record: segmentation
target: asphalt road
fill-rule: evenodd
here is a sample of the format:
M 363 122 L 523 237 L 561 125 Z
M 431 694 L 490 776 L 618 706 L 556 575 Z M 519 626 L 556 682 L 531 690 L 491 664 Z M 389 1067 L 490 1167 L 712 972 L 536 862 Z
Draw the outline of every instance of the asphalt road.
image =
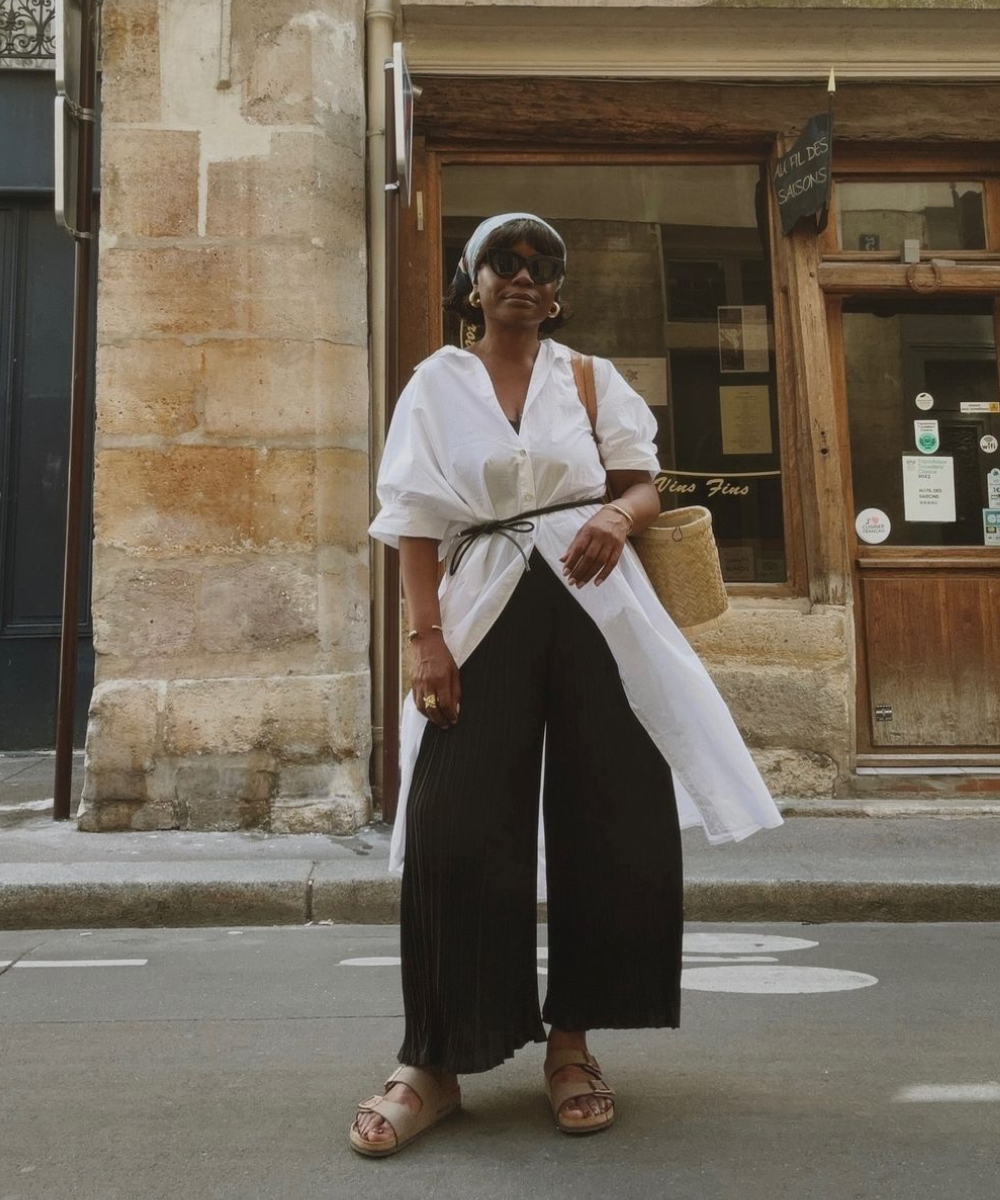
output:
M 541 1090 L 542 1046 L 530 1046 L 492 1073 L 464 1078 L 465 1111 L 396 1158 L 377 1163 L 354 1156 L 345 1143 L 354 1101 L 373 1092 L 392 1068 L 402 1029 L 396 930 L 393 926 L 0 932 L 0 1200 L 108 1200 L 408 1197 L 732 1200 L 995 1200 L 1000 1192 L 1000 1033 L 996 1017 L 1000 924 L 780 925 L 688 925 L 682 1030 L 595 1033 L 590 1042 L 620 1096 L 618 1125 L 594 1138 L 572 1139 L 555 1132 Z M 544 929 L 540 929 L 539 983 L 544 988 Z

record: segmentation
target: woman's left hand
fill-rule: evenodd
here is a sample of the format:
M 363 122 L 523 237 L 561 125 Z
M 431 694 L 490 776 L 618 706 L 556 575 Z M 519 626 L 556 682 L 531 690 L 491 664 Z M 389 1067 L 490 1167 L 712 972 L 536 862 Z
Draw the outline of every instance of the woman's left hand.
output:
M 563 564 L 563 573 L 571 585 L 581 587 L 593 579 L 597 587 L 610 575 L 620 559 L 630 528 L 628 520 L 621 514 L 610 508 L 603 508 L 580 528 L 564 555 L 559 559 Z

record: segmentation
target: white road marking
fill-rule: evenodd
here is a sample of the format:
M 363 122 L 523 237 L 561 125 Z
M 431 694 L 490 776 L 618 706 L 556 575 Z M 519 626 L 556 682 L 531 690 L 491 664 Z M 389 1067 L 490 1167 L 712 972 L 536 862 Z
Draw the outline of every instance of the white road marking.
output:
M 25 968 L 97 967 L 146 966 L 149 960 L 144 958 L 140 959 L 88 960 L 83 959 L 63 960 L 21 960 L 14 963 L 12 969 Z
M 44 800 L 26 801 L 14 804 L 5 804 L 0 812 L 4 814 L 13 812 L 30 811 L 43 811 L 47 809 L 52 808 L 54 803 L 52 799 L 42 799 Z
M 11 965 L 12 960 L 0 960 L 0 969 L 5 968 Z
M 1000 1102 L 1000 1082 L 989 1082 L 980 1084 L 958 1084 L 916 1085 L 900 1089 L 893 1098 L 896 1102 Z
M 682 963 L 776 963 L 780 961 L 778 958 L 761 955 L 736 955 L 732 956 L 716 955 L 685 955 L 682 956 Z
M 812 948 L 818 945 L 816 941 L 777 935 L 742 933 L 688 933 L 683 938 L 683 950 L 687 953 L 729 954 L 774 953 Z
M 401 963 L 401 958 L 397 957 L 387 957 L 363 957 L 344 960 L 340 961 L 339 965 L 362 966 L 399 966 Z
M 760 994 L 797 994 L 831 992 L 857 989 L 871 986 L 879 982 L 876 977 L 862 973 L 824 968 L 769 966 L 724 966 L 688 969 L 682 973 L 681 986 L 690 990 Z

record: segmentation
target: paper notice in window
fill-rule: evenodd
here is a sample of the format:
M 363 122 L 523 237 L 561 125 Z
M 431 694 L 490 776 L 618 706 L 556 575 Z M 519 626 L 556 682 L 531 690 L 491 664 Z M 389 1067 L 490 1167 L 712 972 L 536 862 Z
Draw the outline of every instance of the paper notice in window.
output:
M 952 523 L 956 521 L 954 462 L 952 457 L 920 456 L 904 455 L 902 459 L 904 506 L 904 517 L 907 522 L 931 522 Z
M 770 455 L 773 451 L 769 388 L 765 385 L 749 385 L 745 386 L 724 386 L 719 389 L 722 433 L 722 451 L 724 455 Z
M 612 360 L 613 364 L 629 385 L 652 407 L 666 406 L 668 402 L 667 369 L 667 360 L 663 358 L 621 358 L 617 357 Z
M 722 306 L 718 308 L 718 335 L 721 372 L 766 373 L 770 370 L 769 345 L 769 330 L 766 305 L 747 305 L 743 306 Z

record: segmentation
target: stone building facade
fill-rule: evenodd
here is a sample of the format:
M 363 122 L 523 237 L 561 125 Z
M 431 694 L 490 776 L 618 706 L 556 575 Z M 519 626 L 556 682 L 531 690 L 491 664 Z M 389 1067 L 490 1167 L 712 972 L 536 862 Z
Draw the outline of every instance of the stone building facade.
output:
M 913 341 L 919 321 L 978 321 L 971 383 L 993 404 L 982 324 L 1000 299 L 1000 141 L 1000 10 L 988 0 L 546 0 L 104 0 L 92 615 L 97 678 L 90 707 L 81 829 L 259 828 L 351 832 L 376 812 L 387 742 L 382 716 L 397 657 L 383 630 L 383 551 L 367 541 L 373 479 L 384 430 L 383 56 L 400 39 L 418 85 L 413 204 L 401 213 L 401 359 L 404 372 L 448 337 L 436 301 L 461 232 L 490 201 L 475 180 L 495 180 L 527 201 L 557 194 L 530 172 L 579 167 L 581 180 L 545 213 L 565 220 L 609 280 L 626 270 L 627 168 L 661 170 L 663 205 L 713 168 L 767 169 L 824 101 L 827 70 L 838 69 L 835 170 L 852 183 L 922 180 L 982 197 L 982 242 L 924 244 L 915 263 L 903 264 L 896 234 L 932 216 L 905 196 L 903 225 L 885 217 L 895 200 L 865 203 L 853 225 L 784 235 L 758 211 L 768 333 L 775 444 L 783 517 L 780 560 L 760 543 L 756 575 L 734 547 L 731 617 L 697 645 L 778 797 L 861 796 L 877 785 L 877 771 L 908 772 L 917 792 L 935 788 L 928 767 L 958 772 L 980 791 L 1000 766 L 1000 729 L 990 745 L 993 646 L 982 620 L 1000 580 L 989 546 L 939 530 L 938 544 L 866 546 L 854 531 L 864 439 L 852 423 L 866 404 L 862 373 L 876 369 L 869 317 L 907 323 L 907 370 L 970 340 L 959 332 Z M 966 670 L 966 689 L 938 673 L 920 691 L 906 636 L 915 621 L 934 624 L 934 655 Z M 590 171 L 619 169 L 622 213 L 587 211 Z M 940 726 L 965 725 L 934 743 L 906 713 L 930 705 Z M 732 220 L 715 256 L 730 275 L 741 232 Z M 693 196 L 676 226 L 687 238 L 710 204 Z M 583 314 L 580 346 L 615 357 Z M 888 439 L 915 416 L 906 406 L 877 426 Z M 939 401 L 950 412 L 954 436 L 966 435 L 964 401 Z M 694 324 L 662 359 L 700 345 Z M 695 299 L 712 272 L 684 275 Z M 887 742 L 886 710 L 906 736 Z M 644 217 L 662 243 L 667 218 Z M 684 462 L 670 460 L 664 477 L 684 477 Z
M 94 590 L 93 603 L 97 674 L 88 730 L 82 829 L 271 827 L 347 832 L 369 817 L 370 696 L 368 544 L 369 479 L 363 7 L 352 0 L 207 3 L 202 0 L 108 0 L 103 11 L 103 177 L 98 311 Z

